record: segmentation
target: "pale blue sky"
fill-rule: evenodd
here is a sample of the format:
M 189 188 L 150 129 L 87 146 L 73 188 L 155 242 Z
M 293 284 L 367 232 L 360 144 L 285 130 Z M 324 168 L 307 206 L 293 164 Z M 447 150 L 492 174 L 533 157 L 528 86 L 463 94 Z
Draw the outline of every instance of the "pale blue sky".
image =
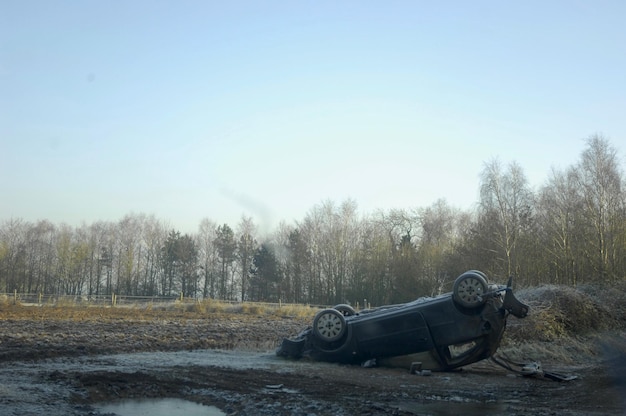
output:
M 262 228 L 301 220 L 313 206 L 327 200 L 355 199 L 363 215 L 379 209 L 426 207 L 441 198 L 462 209 L 470 209 L 478 198 L 478 177 L 484 163 L 496 157 L 504 163 L 519 162 L 533 187 L 544 183 L 552 166 L 563 168 L 576 163 L 589 135 L 601 133 L 623 154 L 626 149 L 626 1 L 139 1 L 58 1 L 0 0 L 0 218 L 44 219 L 76 225 L 102 220 L 115 221 L 129 213 L 152 214 L 184 232 L 194 232 L 202 218 L 235 226 L 243 215 L 253 217 Z

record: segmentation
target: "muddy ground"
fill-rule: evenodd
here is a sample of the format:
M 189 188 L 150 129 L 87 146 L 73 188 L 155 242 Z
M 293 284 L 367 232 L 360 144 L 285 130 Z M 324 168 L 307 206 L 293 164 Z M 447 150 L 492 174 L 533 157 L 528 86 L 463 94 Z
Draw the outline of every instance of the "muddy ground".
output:
M 152 310 L 143 312 L 106 309 L 75 309 L 12 305 L 2 305 L 0 309 L 0 409 L 1 415 L 102 415 L 99 405 L 130 398 L 179 398 L 217 407 L 226 414 L 241 415 L 610 415 L 625 415 L 626 369 L 623 337 L 612 335 L 590 338 L 593 353 L 583 360 L 565 363 L 543 362 L 545 368 L 578 376 L 573 382 L 559 382 L 518 376 L 486 360 L 451 373 L 410 374 L 407 368 L 362 367 L 288 360 L 276 357 L 273 351 L 283 337 L 295 335 L 310 322 L 309 318 L 283 317 L 265 314 L 204 314 Z

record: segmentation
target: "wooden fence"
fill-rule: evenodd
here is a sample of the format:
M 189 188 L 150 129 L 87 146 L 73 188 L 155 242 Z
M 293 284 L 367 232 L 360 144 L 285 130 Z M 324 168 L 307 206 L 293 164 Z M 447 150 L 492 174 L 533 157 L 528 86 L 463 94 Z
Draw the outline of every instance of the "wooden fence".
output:
M 184 297 L 182 293 L 178 296 L 132 296 L 112 294 L 110 295 L 61 295 L 37 293 L 19 293 L 16 291 L 12 293 L 0 293 L 0 301 L 9 302 L 15 304 L 49 306 L 64 305 L 107 306 L 137 306 L 153 304 L 193 303 L 202 302 L 203 299 L 188 297 Z M 261 302 L 246 302 L 227 300 L 214 300 L 221 303 L 234 305 L 244 303 L 275 308 L 279 308 L 296 304 Z M 324 308 L 329 307 L 324 305 L 305 305 L 314 308 Z M 298 306 L 305 306 L 299 303 Z

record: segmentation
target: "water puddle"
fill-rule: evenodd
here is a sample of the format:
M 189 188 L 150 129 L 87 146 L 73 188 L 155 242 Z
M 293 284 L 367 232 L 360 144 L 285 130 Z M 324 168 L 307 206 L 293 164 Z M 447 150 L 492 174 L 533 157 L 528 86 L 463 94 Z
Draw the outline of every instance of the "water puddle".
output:
M 180 399 L 169 398 L 165 399 L 136 399 L 128 400 L 96 406 L 97 410 L 104 414 L 122 416 L 193 416 L 224 416 L 227 414 L 213 406 L 207 406 L 186 400 Z
M 474 403 L 440 402 L 423 404 L 421 403 L 408 403 L 397 403 L 400 410 L 408 411 L 420 416 L 454 416 L 458 415 L 471 416 L 500 415 L 506 412 L 506 407 L 500 403 Z

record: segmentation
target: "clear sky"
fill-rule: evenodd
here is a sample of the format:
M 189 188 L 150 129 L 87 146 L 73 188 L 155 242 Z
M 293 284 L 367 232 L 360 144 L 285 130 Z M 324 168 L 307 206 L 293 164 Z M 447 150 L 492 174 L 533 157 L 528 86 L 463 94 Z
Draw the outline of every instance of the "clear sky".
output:
M 626 1 L 314 1 L 0 0 L 0 221 L 18 218 L 76 225 L 102 220 L 115 221 L 130 213 L 152 214 L 184 232 L 194 232 L 202 218 L 235 226 L 244 214 L 261 226 L 298 222 L 321 201 L 354 199 L 363 215 L 379 209 L 427 207 L 440 198 L 461 209 L 470 209 L 478 200 L 479 175 L 485 163 L 497 157 L 504 164 L 518 162 L 535 188 L 544 183 L 552 167 L 563 168 L 576 164 L 590 134 L 604 134 L 623 156 L 626 145 Z

